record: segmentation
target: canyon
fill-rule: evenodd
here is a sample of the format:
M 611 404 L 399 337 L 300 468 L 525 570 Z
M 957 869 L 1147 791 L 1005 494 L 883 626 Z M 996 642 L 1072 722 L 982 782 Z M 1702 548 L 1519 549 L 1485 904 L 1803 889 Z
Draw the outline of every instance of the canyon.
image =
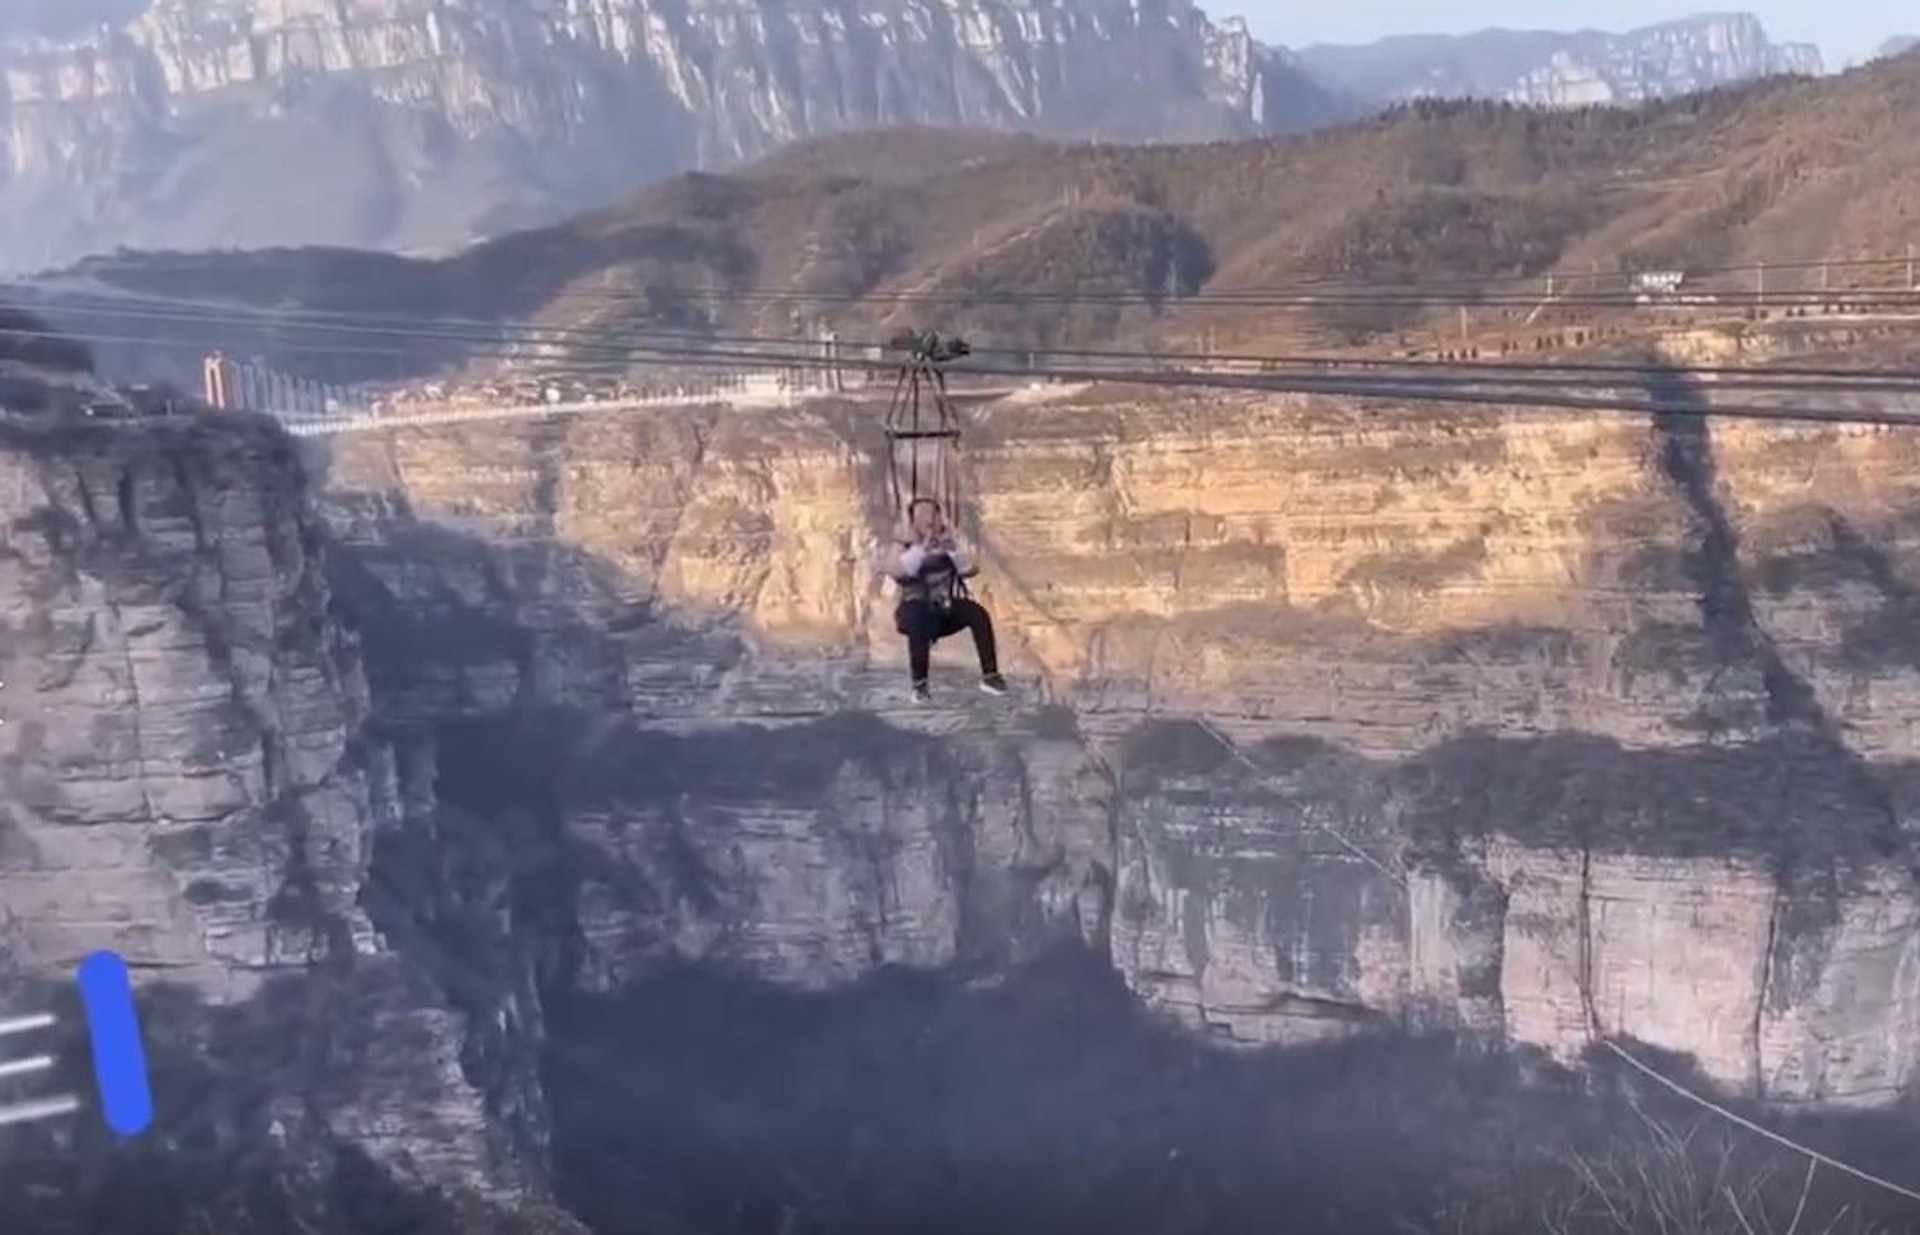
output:
M 933 707 L 911 705 L 880 554 L 891 520 L 874 399 L 622 408 L 292 439 L 272 420 L 113 385 L 114 376 L 196 378 L 203 348 L 310 357 L 320 321 L 347 382 L 370 378 L 358 343 L 436 373 L 509 326 L 657 328 L 653 289 L 716 277 L 874 300 L 848 329 L 888 328 L 887 287 L 1230 289 L 1356 271 L 1469 281 L 1681 254 L 1696 263 L 1867 255 L 1908 283 L 1912 58 L 1817 82 L 1777 82 L 1625 112 L 1538 113 L 1498 104 L 1420 104 L 1345 132 L 1282 143 L 1088 150 L 992 133 L 898 133 L 794 146 L 735 176 L 689 175 L 626 207 L 432 261 L 341 251 L 123 256 L 78 272 L 123 300 L 78 299 L 59 323 L 101 340 L 92 352 L 0 316 L 0 1008 L 69 1007 L 73 963 L 106 946 L 136 973 L 162 1121 L 142 1143 L 113 1143 L 93 1120 L 0 1129 L 0 1228 L 50 1235 L 618 1235 L 1102 1229 L 1184 1232 L 1411 1230 L 1536 1235 L 1573 1161 L 1602 1162 L 1648 1123 L 1703 1118 L 1603 1048 L 1894 1179 L 1907 1179 L 1919 1045 L 1920 527 L 1910 429 L 1711 418 L 1715 386 L 1671 365 L 1779 360 L 1911 368 L 1911 323 L 1884 312 L 1664 324 L 1608 344 L 1667 416 L 1050 383 L 966 400 L 963 535 L 977 547 L 1015 698 L 982 698 L 963 644 L 937 650 Z M 1178 336 L 1157 303 L 1086 337 Z M 697 326 L 778 330 L 750 295 Z M 1872 1198 L 1822 1174 L 1815 1221 Z M 83 1089 L 85 1042 L 68 1023 L 59 1079 Z M 1003 345 L 1030 337 L 987 312 L 962 323 Z M 1178 327 L 1208 334 L 1225 313 L 1196 298 Z M 1555 1229 L 1598 1233 L 1619 1215 L 1592 1211 Z M 458 332 L 386 325 L 479 314 Z M 305 326 L 240 306 L 310 308 Z
M 477 1208 L 462 1229 L 575 1230 L 554 1182 L 581 1154 L 579 1062 L 634 995 L 691 968 L 823 998 L 921 972 L 992 986 L 1068 950 L 1118 978 L 1129 1006 L 1224 1047 L 1322 1049 L 1384 1033 L 1449 1032 L 1581 1070 L 1595 1041 L 1619 1038 L 1690 1061 L 1703 1085 L 1783 1110 L 1886 1112 L 1910 1094 L 1920 1056 L 1920 894 L 1915 891 L 1916 443 L 1896 429 L 1347 405 L 1281 396 L 1180 396 L 1091 388 L 979 404 L 968 419 L 969 513 L 1017 699 L 977 698 L 962 647 L 937 652 L 934 708 L 910 708 L 875 551 L 886 524 L 870 409 L 828 402 L 777 410 L 666 409 L 368 434 L 303 448 L 247 415 L 117 425 L 7 423 L 0 626 L 4 959 L 23 992 L 99 945 L 117 948 L 142 976 L 164 1094 L 222 1154 L 262 1145 L 300 1165 L 288 1204 L 324 1211 L 345 1163 Z
M 1885 1105 L 1911 1085 L 1920 956 L 1909 849 L 1914 653 L 1905 638 L 1909 440 L 1877 429 L 1758 429 L 1396 409 L 1390 418 L 1290 400 L 1089 394 L 1059 402 L 993 404 L 968 431 L 972 511 L 987 564 L 982 586 L 1025 700 L 1012 709 L 966 697 L 965 648 L 946 653 L 931 715 L 904 706 L 898 643 L 872 557 L 880 479 L 843 411 L 633 415 L 341 440 L 321 499 L 355 575 L 337 595 L 353 612 L 376 602 L 415 635 L 372 662 L 373 693 L 412 719 L 545 712 L 564 761 L 554 825 L 610 874 L 581 890 L 584 982 L 615 987 L 648 958 L 725 960 L 803 987 L 842 984 L 883 965 L 1003 964 L 1065 936 L 1108 956 L 1140 997 L 1208 1033 L 1247 1043 L 1299 1043 L 1382 1020 L 1433 1019 L 1576 1061 L 1594 1037 L 1621 1034 L 1694 1056 L 1716 1081 L 1780 1103 Z M 429 571 L 401 546 L 426 524 L 469 539 Z M 612 872 L 652 889 L 637 902 Z

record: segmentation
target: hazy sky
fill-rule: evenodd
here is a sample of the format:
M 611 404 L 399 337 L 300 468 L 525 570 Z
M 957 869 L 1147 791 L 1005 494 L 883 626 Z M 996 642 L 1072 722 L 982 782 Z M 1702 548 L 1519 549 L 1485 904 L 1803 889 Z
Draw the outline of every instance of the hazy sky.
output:
M 1920 16 L 1908 0 L 1755 0 L 1751 3 L 1689 3 L 1685 0 L 1454 0 L 1343 0 L 1339 3 L 1310 4 L 1295 0 L 1215 0 L 1201 6 L 1216 17 L 1240 14 L 1262 40 L 1296 47 L 1313 42 L 1362 42 L 1396 33 L 1464 33 L 1488 27 L 1621 30 L 1705 11 L 1751 11 L 1759 17 L 1774 40 L 1818 43 L 1830 69 L 1865 57 L 1893 34 L 1920 33 Z

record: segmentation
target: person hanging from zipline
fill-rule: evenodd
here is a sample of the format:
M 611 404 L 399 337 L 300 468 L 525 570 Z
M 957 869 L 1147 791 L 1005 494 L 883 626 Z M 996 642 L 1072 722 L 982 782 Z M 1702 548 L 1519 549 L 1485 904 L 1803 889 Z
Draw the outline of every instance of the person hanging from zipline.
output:
M 906 357 L 887 417 L 891 507 L 902 523 L 889 573 L 900 593 L 895 619 L 896 629 L 907 639 L 911 692 L 918 703 L 930 700 L 929 672 L 933 644 L 966 630 L 971 633 L 979 659 L 982 690 L 995 696 L 1009 693 L 998 668 L 995 632 L 989 612 L 969 595 L 966 581 L 978 571 L 956 542 L 951 522 L 959 508 L 959 419 L 947 395 L 943 367 L 972 353 L 968 342 L 929 331 L 907 331 L 892 342 Z
M 920 703 L 931 700 L 929 679 L 932 645 L 965 630 L 972 634 L 981 672 L 980 689 L 993 695 L 1006 695 L 1008 688 L 998 668 L 995 633 L 990 613 L 968 594 L 965 580 L 977 573 L 977 568 L 958 546 L 940 502 L 920 496 L 909 503 L 907 526 L 902 533 L 890 574 L 901 594 L 895 614 L 896 629 L 907 639 L 912 697 Z

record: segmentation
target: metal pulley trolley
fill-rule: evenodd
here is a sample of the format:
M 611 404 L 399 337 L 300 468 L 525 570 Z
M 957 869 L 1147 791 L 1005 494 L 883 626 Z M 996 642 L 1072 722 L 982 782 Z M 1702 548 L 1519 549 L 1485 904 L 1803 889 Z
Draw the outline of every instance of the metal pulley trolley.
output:
M 892 340 L 893 349 L 906 353 L 884 426 L 889 442 L 889 478 L 892 512 L 896 525 L 905 523 L 910 506 L 918 499 L 929 498 L 939 503 L 949 521 L 958 525 L 960 501 L 960 423 L 946 388 L 944 365 L 970 354 L 971 348 L 963 338 L 947 338 L 931 331 L 905 333 Z

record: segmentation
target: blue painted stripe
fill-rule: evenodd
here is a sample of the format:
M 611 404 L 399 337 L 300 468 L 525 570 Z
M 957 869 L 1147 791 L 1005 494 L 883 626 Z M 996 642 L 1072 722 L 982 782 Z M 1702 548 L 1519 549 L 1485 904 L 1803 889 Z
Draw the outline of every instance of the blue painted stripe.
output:
M 124 1136 L 134 1136 L 145 1130 L 152 1121 L 153 1107 L 143 1046 L 127 967 L 116 954 L 102 951 L 88 956 L 79 967 L 78 981 L 90 1037 L 96 1081 L 104 1118 L 111 1129 Z

